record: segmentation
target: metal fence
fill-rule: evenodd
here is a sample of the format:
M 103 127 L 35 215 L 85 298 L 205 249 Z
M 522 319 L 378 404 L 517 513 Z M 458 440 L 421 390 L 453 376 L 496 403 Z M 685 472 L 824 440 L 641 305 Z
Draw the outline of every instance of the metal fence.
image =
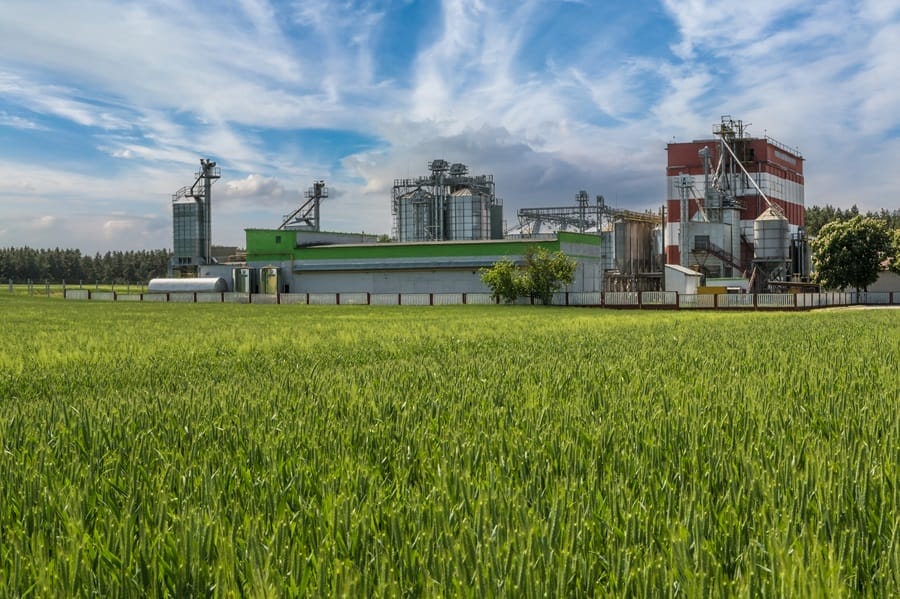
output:
M 900 292 L 836 292 L 785 294 L 679 294 L 675 292 L 561 292 L 554 295 L 551 304 L 557 306 L 603 307 L 622 309 L 695 309 L 744 310 L 801 310 L 834 306 L 866 305 L 871 306 L 900 306 Z M 163 302 L 161 303 L 219 303 L 270 304 L 414 306 L 496 304 L 500 302 L 488 293 L 319 293 L 257 294 L 222 292 L 121 293 L 83 289 L 69 289 L 64 292 L 65 298 L 71 300 Z M 541 304 L 539 299 L 525 297 L 513 302 L 518 305 Z

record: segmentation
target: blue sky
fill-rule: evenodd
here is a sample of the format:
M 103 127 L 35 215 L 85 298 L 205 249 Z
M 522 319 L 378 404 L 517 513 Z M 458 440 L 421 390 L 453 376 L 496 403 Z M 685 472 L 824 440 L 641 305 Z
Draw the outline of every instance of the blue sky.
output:
M 214 188 L 213 243 L 242 246 L 244 227 L 276 227 L 315 179 L 325 179 L 332 193 L 321 209 L 324 229 L 390 233 L 390 191 L 393 179 L 425 174 L 427 161 L 437 158 L 466 163 L 475 174 L 493 174 L 510 226 L 519 207 L 570 205 L 581 188 L 623 209 L 655 209 L 665 200 L 665 143 L 707 137 L 722 114 L 745 120 L 752 135 L 767 134 L 800 149 L 806 159 L 806 204 L 858 205 L 863 210 L 900 207 L 896 161 L 900 154 L 900 0 L 636 0 L 632 2 L 560 0 L 395 0 L 183 2 L 179 0 L 4 0 L 0 5 L 0 246 L 74 247 L 86 252 L 171 247 L 171 195 L 192 181 L 201 157 L 216 159 L 224 175 Z

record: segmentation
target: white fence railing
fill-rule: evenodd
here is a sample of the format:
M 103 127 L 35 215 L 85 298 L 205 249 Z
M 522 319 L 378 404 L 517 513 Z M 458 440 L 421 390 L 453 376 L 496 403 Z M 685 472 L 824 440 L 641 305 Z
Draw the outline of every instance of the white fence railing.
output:
M 400 294 L 394 293 L 374 293 L 370 295 L 370 305 L 398 305 L 400 302 Z
M 339 305 L 367 305 L 369 301 L 368 293 L 342 293 L 339 297 Z
M 307 304 L 307 294 L 292 293 L 280 294 L 280 303 L 285 304 Z
M 641 293 L 641 305 L 646 306 L 673 306 L 677 305 L 678 292 L 670 291 L 649 291 Z
M 756 303 L 757 307 L 776 308 L 793 308 L 796 300 L 793 296 L 795 294 L 756 294 Z
M 716 308 L 716 296 L 708 294 L 686 294 L 678 296 L 678 308 Z
M 552 297 L 552 305 L 643 309 L 720 309 L 731 310 L 778 309 L 808 309 L 835 306 L 866 305 L 873 306 L 900 306 L 900 292 L 832 292 L 787 294 L 679 294 L 675 292 L 559 292 Z M 371 293 L 364 292 L 336 293 L 255 294 L 223 292 L 121 293 L 80 289 L 65 290 L 65 298 L 71 300 L 84 300 L 177 303 L 305 304 L 312 305 L 394 305 L 415 306 L 489 304 L 501 303 L 489 293 Z M 524 296 L 513 303 L 520 305 L 539 305 L 542 301 Z
M 603 304 L 607 306 L 640 306 L 640 292 L 609 292 L 602 295 L 604 299 Z
M 601 292 L 574 292 L 569 294 L 569 305 L 580 306 L 595 306 L 601 304 Z

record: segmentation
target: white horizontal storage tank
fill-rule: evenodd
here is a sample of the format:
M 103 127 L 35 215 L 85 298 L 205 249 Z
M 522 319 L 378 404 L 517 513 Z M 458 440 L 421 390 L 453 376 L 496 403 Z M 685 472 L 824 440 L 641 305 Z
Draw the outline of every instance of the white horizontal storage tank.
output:
M 225 279 L 220 277 L 218 278 L 209 277 L 207 278 L 160 278 L 152 279 L 148 285 L 148 293 L 168 293 L 213 292 L 223 292 L 227 291 L 227 283 Z

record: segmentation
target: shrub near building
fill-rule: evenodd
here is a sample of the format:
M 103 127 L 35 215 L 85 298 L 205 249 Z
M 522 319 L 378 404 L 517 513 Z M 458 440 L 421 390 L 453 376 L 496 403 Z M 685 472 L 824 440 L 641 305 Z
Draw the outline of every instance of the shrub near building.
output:
M 561 251 L 551 253 L 543 248 L 532 248 L 525 256 L 525 267 L 521 271 L 508 257 L 497 262 L 489 268 L 482 269 L 482 280 L 491 290 L 494 297 L 510 303 L 523 296 L 530 296 L 541 300 L 544 305 L 551 305 L 553 295 L 563 287 L 573 282 L 576 268 L 576 261 Z

